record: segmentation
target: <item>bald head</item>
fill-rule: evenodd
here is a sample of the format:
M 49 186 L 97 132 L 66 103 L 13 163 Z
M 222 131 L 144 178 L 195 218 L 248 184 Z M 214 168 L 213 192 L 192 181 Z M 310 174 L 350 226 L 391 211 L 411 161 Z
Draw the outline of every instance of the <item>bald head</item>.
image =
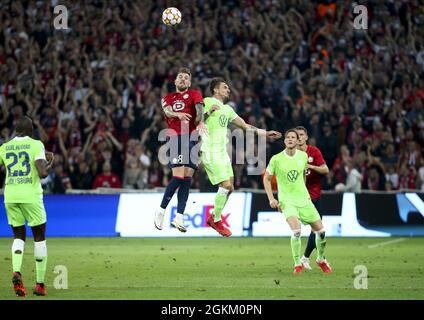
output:
M 25 116 L 21 118 L 16 125 L 15 132 L 16 130 L 16 135 L 21 136 L 32 136 L 33 130 L 33 125 L 32 121 L 29 117 Z

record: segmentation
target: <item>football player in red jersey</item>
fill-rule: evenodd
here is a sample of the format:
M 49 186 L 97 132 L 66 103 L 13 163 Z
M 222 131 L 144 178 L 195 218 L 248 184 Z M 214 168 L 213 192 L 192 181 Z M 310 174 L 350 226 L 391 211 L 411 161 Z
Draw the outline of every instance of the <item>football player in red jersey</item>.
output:
M 193 132 L 197 129 L 199 134 L 202 135 L 206 133 L 203 116 L 203 109 L 204 107 L 202 94 L 198 90 L 191 89 L 191 71 L 187 68 L 180 68 L 175 79 L 176 92 L 169 93 L 162 98 L 162 105 L 168 127 L 167 134 L 167 141 L 170 152 L 170 158 L 168 166 L 172 169 L 172 178 L 167 186 L 160 206 L 155 213 L 154 224 L 157 229 L 162 230 L 165 210 L 176 190 L 178 189 L 178 197 L 177 214 L 170 224 L 182 232 L 186 232 L 183 218 L 192 177 L 197 168 L 198 160 L 198 156 L 197 152 L 191 152 L 197 142 L 190 139 Z
M 307 145 L 308 136 L 306 128 L 299 126 L 295 128 L 295 129 L 299 136 L 298 145 L 298 149 L 299 149 L 307 153 L 308 157 L 308 168 L 306 174 L 306 185 L 312 201 L 321 217 L 322 219 L 321 210 L 321 205 L 320 201 L 321 195 L 321 191 L 320 174 L 329 174 L 329 169 L 324 159 L 320 150 L 316 147 Z M 304 255 L 301 259 L 302 266 L 306 269 L 312 269 L 309 263 L 309 258 L 312 252 L 315 248 L 315 233 L 311 232 Z

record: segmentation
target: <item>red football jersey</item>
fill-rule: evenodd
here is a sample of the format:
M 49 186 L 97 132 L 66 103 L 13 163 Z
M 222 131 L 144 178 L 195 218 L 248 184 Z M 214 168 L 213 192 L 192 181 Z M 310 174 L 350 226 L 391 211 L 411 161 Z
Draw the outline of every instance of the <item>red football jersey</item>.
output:
M 313 170 L 308 169 L 306 173 L 306 185 L 312 200 L 315 200 L 321 197 L 321 193 L 320 174 Z M 324 159 L 320 150 L 316 147 L 308 145 L 306 152 L 308 156 L 308 164 L 316 166 L 320 166 L 326 163 Z
M 181 93 L 177 92 L 170 93 L 166 95 L 162 100 L 162 107 L 164 108 L 171 105 L 173 111 L 176 112 L 188 113 L 192 116 L 187 126 L 187 123 L 183 123 L 177 118 L 170 118 L 165 116 L 168 127 L 168 136 L 175 135 L 188 134 L 196 129 L 195 123 L 196 113 L 195 105 L 198 103 L 203 103 L 203 98 L 200 92 L 192 89 L 189 89 Z
M 122 186 L 121 182 L 118 175 L 111 173 L 110 175 L 106 175 L 102 173 L 96 176 L 92 186 L 93 189 L 104 187 L 107 188 L 121 188 Z

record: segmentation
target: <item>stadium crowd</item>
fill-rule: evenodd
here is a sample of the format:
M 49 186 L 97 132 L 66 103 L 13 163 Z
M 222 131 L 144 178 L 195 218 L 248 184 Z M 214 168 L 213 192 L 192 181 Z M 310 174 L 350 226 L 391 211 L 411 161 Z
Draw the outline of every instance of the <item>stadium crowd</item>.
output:
M 182 12 L 182 23 L 176 27 L 166 27 L 161 20 L 161 11 L 169 5 L 169 1 L 103 1 L 99 0 L 61 1 L 68 9 L 68 30 L 55 30 L 53 8 L 57 1 L 0 1 L 0 143 L 10 139 L 15 122 L 25 114 L 33 117 L 37 136 L 45 143 L 46 149 L 56 154 L 56 165 L 43 183 L 46 193 L 64 193 L 68 189 L 88 189 L 103 187 L 143 189 L 165 186 L 170 175 L 169 169 L 158 162 L 158 134 L 165 126 L 160 98 L 167 92 L 175 90 L 173 82 L 178 67 L 185 66 L 192 70 L 192 84 L 206 95 L 208 81 L 214 76 L 223 76 L 231 84 L 232 94 L 230 103 L 246 121 L 256 126 L 281 131 L 300 125 L 308 129 L 311 144 L 321 148 L 331 173 L 322 179 L 325 190 L 371 190 L 424 189 L 424 6 L 417 1 L 356 1 L 368 8 L 368 30 L 354 29 L 353 22 L 355 17 L 351 1 L 256 0 L 224 1 L 185 0 L 176 5 Z M 261 177 L 247 174 L 248 165 L 235 165 L 235 188 L 262 188 Z M 267 160 L 282 148 L 282 140 L 269 144 Z M 196 174 L 192 187 L 202 188 L 205 183 L 205 173 Z

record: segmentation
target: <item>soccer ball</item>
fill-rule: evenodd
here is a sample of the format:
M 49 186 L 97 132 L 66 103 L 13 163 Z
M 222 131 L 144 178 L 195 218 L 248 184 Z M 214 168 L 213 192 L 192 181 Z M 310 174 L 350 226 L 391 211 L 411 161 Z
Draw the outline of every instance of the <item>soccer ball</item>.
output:
M 182 16 L 181 12 L 176 8 L 174 7 L 169 7 L 163 11 L 162 18 L 164 24 L 172 26 L 173 25 L 179 24 L 181 22 Z

